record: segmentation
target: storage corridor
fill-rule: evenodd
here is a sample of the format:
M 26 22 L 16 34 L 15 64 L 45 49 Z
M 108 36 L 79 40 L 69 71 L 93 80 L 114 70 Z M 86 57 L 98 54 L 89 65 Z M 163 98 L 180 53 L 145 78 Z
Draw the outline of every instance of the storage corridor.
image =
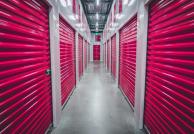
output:
M 0 134 L 135 134 L 194 134 L 193 124 L 194 74 L 194 0 L 0 0 Z
M 67 103 L 64 109 L 63 109 L 61 121 L 58 128 L 51 133 L 56 134 L 112 134 L 131 134 L 135 133 L 134 124 L 134 118 L 132 110 L 115 83 L 110 74 L 105 69 L 104 65 L 99 63 L 93 63 L 89 65 L 82 79 Z M 138 132 L 139 134 L 142 132 Z

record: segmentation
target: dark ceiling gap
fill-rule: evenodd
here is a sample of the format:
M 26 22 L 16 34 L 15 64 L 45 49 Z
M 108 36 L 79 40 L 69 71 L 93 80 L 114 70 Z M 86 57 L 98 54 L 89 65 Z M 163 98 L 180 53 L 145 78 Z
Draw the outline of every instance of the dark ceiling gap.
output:
M 96 33 L 96 28 L 95 26 L 97 21 L 96 20 L 96 15 L 97 11 L 99 15 L 98 25 L 99 24 L 98 32 L 101 33 L 102 33 L 106 23 L 110 10 L 112 6 L 113 0 L 100 0 L 100 4 L 97 8 L 96 5 L 96 0 L 81 0 L 81 2 L 83 6 L 83 7 L 87 20 L 90 30 L 92 33 Z

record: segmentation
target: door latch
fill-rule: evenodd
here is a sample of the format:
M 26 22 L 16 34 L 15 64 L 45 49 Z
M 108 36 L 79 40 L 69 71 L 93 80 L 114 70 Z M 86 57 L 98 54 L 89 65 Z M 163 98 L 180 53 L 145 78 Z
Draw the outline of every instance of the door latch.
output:
M 51 75 L 51 70 L 49 69 L 46 70 L 46 75 Z

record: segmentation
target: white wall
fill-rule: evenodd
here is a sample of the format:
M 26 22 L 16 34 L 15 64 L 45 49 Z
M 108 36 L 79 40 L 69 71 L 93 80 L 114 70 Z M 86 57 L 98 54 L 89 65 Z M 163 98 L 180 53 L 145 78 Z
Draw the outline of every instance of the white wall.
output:
M 117 57 L 117 77 L 116 81 L 118 85 L 119 67 L 119 31 L 136 13 L 137 15 L 137 39 L 136 58 L 136 71 L 135 90 L 135 101 L 134 112 L 136 125 L 137 129 L 143 129 L 143 123 L 144 107 L 145 87 L 146 64 L 147 42 L 147 34 L 148 16 L 148 12 L 147 5 L 145 5 L 151 1 L 152 0 L 129 0 L 130 4 L 125 6 L 123 10 L 123 13 L 124 17 L 120 20 L 117 21 L 118 25 L 115 29 L 106 34 L 108 35 L 103 39 L 103 43 L 110 39 L 116 32 L 116 47 L 117 53 L 116 51 Z M 113 5 L 111 10 L 113 10 Z M 110 13 L 109 16 L 110 18 Z
M 135 116 L 136 124 L 137 128 L 142 129 L 143 127 L 143 123 L 144 105 L 145 89 L 145 85 L 146 67 L 146 63 L 147 45 L 147 36 L 148 18 L 148 10 L 146 6 L 145 5 L 145 0 L 139 0 L 138 3 L 139 8 L 138 9 L 137 20 L 138 18 L 137 24 L 138 22 L 137 33 L 137 38 L 136 57 L 136 74 L 135 89 L 136 93 L 135 91 Z
M 56 1 L 50 0 L 47 2 L 51 5 L 49 14 L 49 18 L 50 36 L 50 49 L 51 67 L 52 87 L 52 96 L 53 120 L 53 125 L 55 128 L 59 124 L 61 117 L 61 85 L 60 68 L 60 56 L 59 39 L 59 15 L 58 4 Z
M 52 101 L 53 121 L 53 127 L 57 127 L 59 125 L 61 117 L 62 110 L 61 101 L 61 87 L 60 60 L 60 53 L 59 34 L 59 15 L 60 15 L 75 29 L 76 33 L 75 37 L 76 41 L 75 43 L 76 51 L 76 81 L 78 84 L 78 76 L 79 72 L 78 67 L 79 67 L 78 56 L 78 33 L 83 36 L 84 39 L 91 43 L 90 40 L 90 36 L 85 34 L 87 33 L 86 32 L 80 31 L 78 27 L 75 26 L 76 22 L 70 19 L 68 15 L 72 14 L 71 10 L 68 9 L 70 8 L 66 8 L 62 5 L 61 1 L 64 1 L 62 0 L 47 0 L 48 3 L 50 7 L 49 17 L 50 37 L 50 48 L 51 66 L 52 94 Z M 76 1 L 80 3 L 80 0 L 78 0 Z M 80 7 L 81 9 L 83 8 L 81 7 Z

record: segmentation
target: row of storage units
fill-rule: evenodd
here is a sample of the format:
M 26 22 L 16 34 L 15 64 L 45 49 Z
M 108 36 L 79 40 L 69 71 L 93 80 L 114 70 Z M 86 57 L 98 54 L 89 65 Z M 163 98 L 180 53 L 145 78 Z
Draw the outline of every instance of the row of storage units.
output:
M 51 69 L 50 54 L 51 56 L 50 45 L 49 22 L 49 6 L 43 1 L 38 0 L 22 1 L 4 1 L 0 1 L 0 10 L 1 8 L 0 17 L 1 21 L 0 26 L 0 98 L 1 102 L 0 109 L 0 134 L 17 133 L 23 133 L 27 134 L 30 133 L 43 134 L 53 122 L 52 98 Z M 61 15 L 59 18 L 59 35 L 60 57 L 61 95 L 61 106 L 64 105 L 76 85 L 76 54 L 75 38 L 76 32 L 65 20 Z M 80 79 L 83 74 L 84 69 L 86 69 L 89 59 L 88 55 L 89 43 L 79 34 L 79 75 Z
M 143 117 L 142 121 L 144 127 L 147 132 L 155 134 L 158 133 L 172 133 L 189 134 L 193 133 L 193 107 L 194 75 L 194 2 L 189 0 L 154 0 L 146 5 L 148 8 L 147 47 L 146 52 L 146 60 L 145 83 L 143 83 L 145 86 L 143 98 Z M 117 63 L 118 65 L 118 79 L 118 85 L 133 109 L 136 107 L 135 102 L 140 98 L 135 98 L 136 94 L 140 89 L 136 88 L 138 82 L 136 80 L 138 72 L 136 70 L 139 65 L 137 60 L 143 60 L 137 58 L 137 47 L 138 25 L 142 25 L 138 21 L 138 13 L 135 13 L 128 21 L 116 34 L 120 35 L 116 38 L 115 34 L 104 43 L 104 63 L 115 79 L 115 69 Z M 118 45 L 119 53 L 117 54 L 115 49 Z M 117 56 L 119 60 L 117 62 L 116 58 Z M 115 42 L 119 39 L 118 44 Z

